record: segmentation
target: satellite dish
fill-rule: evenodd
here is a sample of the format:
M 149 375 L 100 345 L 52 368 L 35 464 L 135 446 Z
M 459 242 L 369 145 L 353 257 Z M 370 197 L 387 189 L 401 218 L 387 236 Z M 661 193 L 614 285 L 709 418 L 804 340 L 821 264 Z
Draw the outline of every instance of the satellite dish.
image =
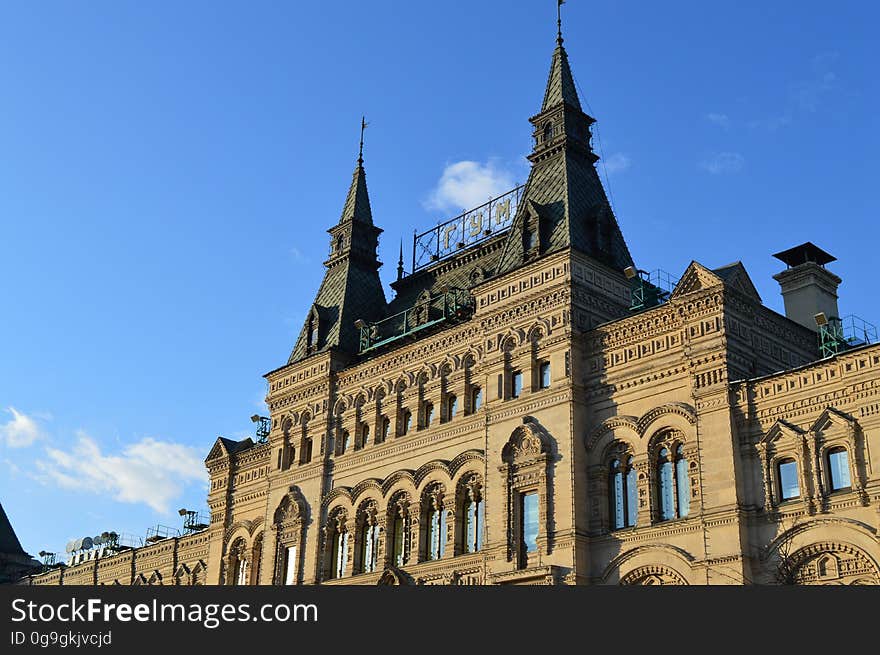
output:
M 66 545 L 65 549 L 67 553 L 72 553 L 75 549 L 75 540 L 70 540 Z
M 96 536 L 92 538 L 93 547 L 94 546 L 99 546 L 103 544 L 104 540 L 101 535 L 96 535 Z
M 82 543 L 81 547 L 86 550 L 91 549 L 93 545 L 93 541 L 92 538 L 87 536 L 82 539 Z
M 74 551 L 78 551 L 82 549 L 83 540 L 81 539 L 77 539 L 72 542 L 73 548 Z

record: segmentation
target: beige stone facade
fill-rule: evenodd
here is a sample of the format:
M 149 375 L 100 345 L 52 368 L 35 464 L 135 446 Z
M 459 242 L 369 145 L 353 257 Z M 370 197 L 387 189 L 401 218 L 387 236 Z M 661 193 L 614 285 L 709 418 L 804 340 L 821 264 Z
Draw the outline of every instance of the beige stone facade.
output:
M 31 584 L 682 584 L 880 584 L 880 345 L 865 344 L 822 359 L 815 330 L 766 308 L 741 264 L 714 270 L 693 262 L 663 301 L 632 311 L 633 281 L 623 271 L 631 261 L 594 171 L 588 135 L 592 119 L 581 112 L 560 38 L 540 114 L 536 115 L 532 174 L 510 228 L 411 274 L 399 274 L 396 299 L 374 316 L 351 315 L 350 305 L 375 290 L 375 238 L 360 161 L 341 221 L 333 230 L 327 277 L 289 363 L 267 374 L 271 427 L 266 442 L 218 440 L 209 455 L 211 526 L 205 531 L 29 579 Z M 358 343 L 353 320 L 375 325 L 408 306 L 420 326 L 418 307 L 454 287 L 467 291 L 468 311 L 371 350 Z M 799 298 L 799 317 L 809 310 Z

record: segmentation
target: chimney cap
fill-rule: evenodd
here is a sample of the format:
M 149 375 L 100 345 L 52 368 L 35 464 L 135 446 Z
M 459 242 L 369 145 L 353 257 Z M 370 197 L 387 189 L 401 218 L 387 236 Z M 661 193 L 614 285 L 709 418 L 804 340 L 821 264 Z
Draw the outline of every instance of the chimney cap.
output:
M 781 252 L 772 255 L 791 267 L 811 262 L 821 266 L 831 262 L 836 261 L 835 257 L 810 242 L 807 242 Z

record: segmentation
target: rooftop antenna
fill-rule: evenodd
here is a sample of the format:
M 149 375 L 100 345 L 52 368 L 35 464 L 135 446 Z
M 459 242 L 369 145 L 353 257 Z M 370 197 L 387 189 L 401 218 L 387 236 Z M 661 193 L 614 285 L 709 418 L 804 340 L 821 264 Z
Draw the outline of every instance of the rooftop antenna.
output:
M 362 116 L 361 128 L 360 135 L 359 154 L 358 161 L 359 166 L 363 166 L 363 154 L 364 136 L 364 132 L 368 125 L 365 121 L 365 116 Z
M 563 39 L 561 29 L 561 7 L 565 0 L 557 0 L 557 45 L 562 47 Z
M 404 277 L 404 271 L 403 248 L 403 240 L 401 237 L 400 244 L 400 251 L 398 264 L 397 271 L 397 279 L 399 280 Z
M 258 424 L 256 431 L 257 443 L 266 443 L 270 432 L 270 418 L 254 414 L 251 418 L 252 422 Z

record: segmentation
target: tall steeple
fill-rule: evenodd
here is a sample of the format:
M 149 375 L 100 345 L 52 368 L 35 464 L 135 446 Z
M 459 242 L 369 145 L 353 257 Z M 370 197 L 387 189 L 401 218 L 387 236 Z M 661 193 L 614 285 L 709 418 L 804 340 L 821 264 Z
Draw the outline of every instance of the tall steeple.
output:
M 631 266 L 633 262 L 594 166 L 599 157 L 593 152 L 591 126 L 596 120 L 582 110 L 562 37 L 560 20 L 556 45 L 540 112 L 529 119 L 533 126 L 533 152 L 527 156 L 532 165 L 524 194 L 499 263 L 498 274 L 510 271 L 542 255 L 572 247 L 617 270 Z
M 367 125 L 362 118 L 359 156 L 339 222 L 328 231 L 330 238 L 329 258 L 324 262 L 326 269 L 325 276 L 288 362 L 292 363 L 315 353 L 333 348 L 352 355 L 358 354 L 359 334 L 353 323 L 357 320 L 375 321 L 385 317 L 386 302 L 378 271 L 381 264 L 377 256 L 378 238 L 383 231 L 373 224 L 363 161 L 363 131 Z

